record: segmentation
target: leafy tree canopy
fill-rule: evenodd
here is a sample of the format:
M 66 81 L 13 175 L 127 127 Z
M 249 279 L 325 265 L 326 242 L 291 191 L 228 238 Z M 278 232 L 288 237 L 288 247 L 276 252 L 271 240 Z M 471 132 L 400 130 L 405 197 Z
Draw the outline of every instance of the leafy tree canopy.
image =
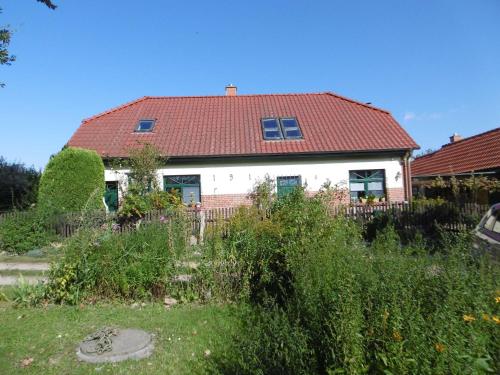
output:
M 40 172 L 33 167 L 26 167 L 24 164 L 15 162 L 11 163 L 7 162 L 3 157 L 0 157 L 0 211 L 16 209 L 24 209 L 36 202 L 37 193 L 40 176 Z

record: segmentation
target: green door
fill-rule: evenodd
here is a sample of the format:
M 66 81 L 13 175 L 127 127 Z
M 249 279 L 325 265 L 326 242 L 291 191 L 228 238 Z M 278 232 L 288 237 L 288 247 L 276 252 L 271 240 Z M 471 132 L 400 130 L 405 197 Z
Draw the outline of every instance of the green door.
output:
M 300 176 L 280 176 L 282 177 L 277 177 L 277 192 L 278 198 L 280 198 L 288 194 L 293 191 L 296 187 L 301 186 L 301 180 Z
M 104 196 L 106 204 L 108 207 L 109 211 L 113 212 L 117 211 L 118 207 L 118 185 L 116 181 L 112 181 L 114 182 L 106 182 L 106 190 Z

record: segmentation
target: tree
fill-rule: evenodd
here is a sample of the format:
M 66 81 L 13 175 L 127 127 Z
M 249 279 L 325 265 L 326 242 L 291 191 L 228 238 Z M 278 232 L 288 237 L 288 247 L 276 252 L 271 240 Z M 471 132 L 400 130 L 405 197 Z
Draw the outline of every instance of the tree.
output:
M 103 201 L 103 197 L 105 189 L 104 174 L 104 165 L 100 156 L 95 151 L 69 147 L 63 150 L 51 158 L 41 177 L 38 200 L 40 211 L 47 216 L 63 212 L 75 212 L 84 209 L 97 209 L 104 208 Z
M 7 26 L 0 28 L 0 65 L 11 65 L 12 62 L 15 61 L 15 56 L 11 55 L 8 50 L 9 45 L 11 40 L 12 32 Z M 36 0 L 46 5 L 50 9 L 54 10 L 57 6 L 53 4 L 51 0 Z M 0 82 L 0 87 L 4 87 L 6 85 Z M 2 12 L 2 8 L 0 8 L 0 15 Z
M 0 157 L 0 211 L 15 209 L 23 209 L 27 208 L 32 204 L 36 202 L 38 186 L 40 177 L 40 172 L 33 167 L 26 167 L 24 164 L 15 162 L 11 163 L 7 162 L 4 158 Z

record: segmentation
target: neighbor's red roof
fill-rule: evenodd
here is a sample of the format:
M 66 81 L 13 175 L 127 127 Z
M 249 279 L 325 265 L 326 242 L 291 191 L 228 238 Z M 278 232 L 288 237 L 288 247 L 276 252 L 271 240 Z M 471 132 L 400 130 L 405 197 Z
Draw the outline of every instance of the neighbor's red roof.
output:
M 102 156 L 123 157 L 140 141 L 156 145 L 162 154 L 172 157 L 186 157 L 310 153 L 413 149 L 418 147 L 414 141 L 387 111 L 383 110 L 330 93 L 313 94 L 285 94 L 189 97 L 145 97 L 84 120 L 67 145 L 95 150 Z M 260 120 L 264 117 L 288 117 L 297 117 L 303 133 L 303 140 L 267 141 L 263 139 Z M 157 119 L 153 133 L 138 133 L 134 131 L 140 119 Z
M 412 177 L 439 175 L 450 175 L 475 171 L 480 171 L 500 167 L 500 127 L 487 132 L 476 135 L 444 146 L 439 150 L 421 157 L 416 158 L 411 165 Z

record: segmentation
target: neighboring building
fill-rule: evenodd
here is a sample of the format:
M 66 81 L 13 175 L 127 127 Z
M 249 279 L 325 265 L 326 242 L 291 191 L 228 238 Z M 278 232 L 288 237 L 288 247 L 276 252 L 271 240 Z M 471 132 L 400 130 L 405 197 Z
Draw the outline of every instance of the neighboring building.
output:
M 454 176 L 459 179 L 469 177 L 473 175 L 500 179 L 500 127 L 486 132 L 463 139 L 460 135 L 456 134 L 450 137 L 450 143 L 443 146 L 439 150 L 417 158 L 411 163 L 412 180 L 414 193 L 425 196 L 432 195 L 432 191 L 428 187 L 429 183 L 440 175 L 444 180 Z M 481 199 L 482 203 L 487 203 L 487 201 L 494 201 L 498 202 L 500 198 L 499 192 L 489 192 L 483 191 Z
M 163 189 L 179 188 L 185 202 L 199 201 L 204 208 L 226 207 L 249 203 L 248 195 L 257 181 L 262 181 L 267 174 L 276 180 L 279 196 L 295 185 L 307 185 L 307 191 L 315 192 L 329 179 L 333 184 L 345 182 L 354 201 L 371 194 L 393 201 L 407 201 L 411 195 L 410 172 L 408 166 L 412 150 L 419 147 L 387 111 L 331 93 L 301 94 L 237 95 L 235 86 L 227 86 L 225 96 L 177 97 L 144 97 L 84 120 L 69 142 L 69 146 L 96 150 L 104 159 L 106 167 L 105 179 L 110 190 L 120 191 L 126 188 L 128 169 L 113 170 L 110 166 L 113 159 L 127 158 L 129 150 L 139 142 L 154 144 L 168 160 L 165 166 L 158 171 L 158 180 Z

